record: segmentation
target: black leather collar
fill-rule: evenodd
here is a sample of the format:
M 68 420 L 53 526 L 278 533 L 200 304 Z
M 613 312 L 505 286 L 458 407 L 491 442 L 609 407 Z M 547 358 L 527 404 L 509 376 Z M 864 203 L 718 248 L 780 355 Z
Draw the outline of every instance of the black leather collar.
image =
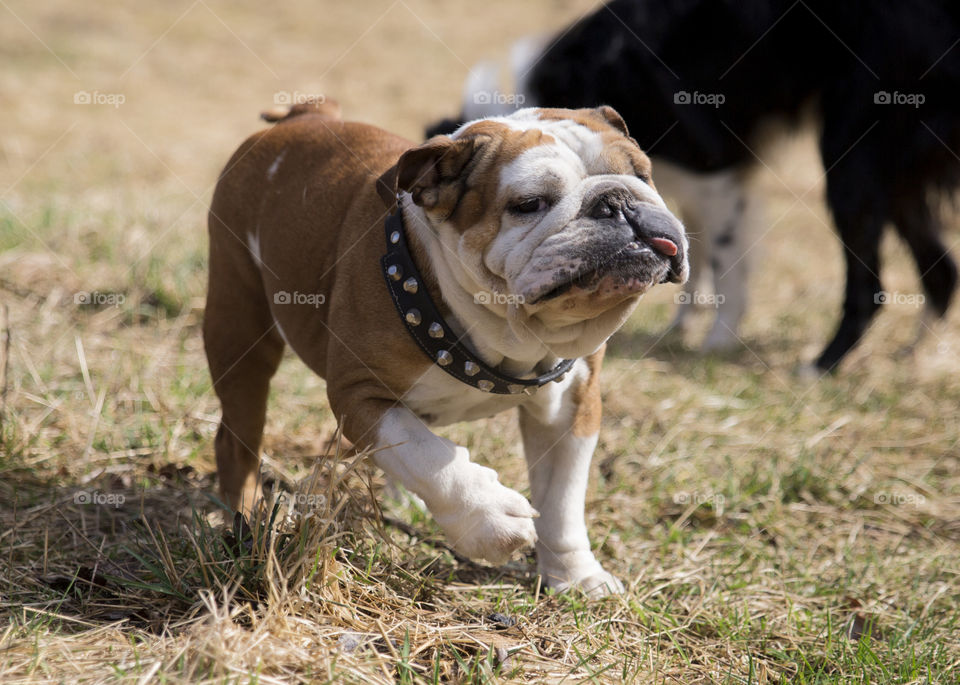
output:
M 407 247 L 402 211 L 399 207 L 385 219 L 384 225 L 388 252 L 381 258 L 381 268 L 388 288 L 398 312 L 407 330 L 420 347 L 437 366 L 464 383 L 485 392 L 504 394 L 528 393 L 552 381 L 560 381 L 575 363 L 573 359 L 562 360 L 550 371 L 534 378 L 524 379 L 508 376 L 487 365 L 466 347 L 442 318 L 430 295 Z

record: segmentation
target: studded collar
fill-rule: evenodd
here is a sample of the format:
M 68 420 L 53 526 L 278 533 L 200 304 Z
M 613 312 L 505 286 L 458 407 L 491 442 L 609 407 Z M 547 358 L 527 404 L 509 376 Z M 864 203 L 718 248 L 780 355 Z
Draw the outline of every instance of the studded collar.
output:
M 517 378 L 506 375 L 489 366 L 466 347 L 443 319 L 433 301 L 408 249 L 401 209 L 398 202 L 397 210 L 386 218 L 384 225 L 388 252 L 381 258 L 381 269 L 396 308 L 408 332 L 432 361 L 447 373 L 464 383 L 485 392 L 504 394 L 530 393 L 551 381 L 559 381 L 574 364 L 574 359 L 563 359 L 550 371 L 534 378 Z

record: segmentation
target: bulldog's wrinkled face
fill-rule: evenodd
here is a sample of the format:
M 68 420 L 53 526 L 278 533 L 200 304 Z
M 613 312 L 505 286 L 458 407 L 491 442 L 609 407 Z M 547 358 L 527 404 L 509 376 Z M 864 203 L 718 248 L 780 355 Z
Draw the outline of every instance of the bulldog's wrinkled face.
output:
M 439 136 L 403 155 L 398 166 L 397 188 L 410 191 L 415 203 L 422 207 L 448 249 L 464 265 L 459 277 L 465 287 L 478 287 L 513 297 L 499 300 L 561 322 L 587 319 L 629 303 L 634 304 L 638 296 L 660 282 L 684 282 L 687 277 L 687 241 L 681 223 L 668 211 L 652 183 L 650 161 L 628 134 L 622 119 L 609 107 L 583 110 L 525 109 L 508 116 L 467 123 L 451 137 Z

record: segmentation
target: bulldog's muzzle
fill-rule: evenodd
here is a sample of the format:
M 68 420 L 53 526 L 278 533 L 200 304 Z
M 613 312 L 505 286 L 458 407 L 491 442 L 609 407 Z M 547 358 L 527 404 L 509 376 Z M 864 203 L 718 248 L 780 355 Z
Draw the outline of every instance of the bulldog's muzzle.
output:
M 688 276 L 688 267 L 683 225 L 670 212 L 661 206 L 639 200 L 633 195 L 620 188 L 615 188 L 607 191 L 594 200 L 588 215 L 595 219 L 614 218 L 627 224 L 638 244 L 646 246 L 670 260 L 670 269 L 661 282 L 684 283 Z
M 669 258 L 671 266 L 669 273 L 662 282 L 684 283 L 687 279 L 688 270 L 683 227 L 673 215 L 663 208 L 646 203 L 626 203 L 622 211 L 625 218 L 632 228 L 635 236 L 652 247 L 656 251 Z

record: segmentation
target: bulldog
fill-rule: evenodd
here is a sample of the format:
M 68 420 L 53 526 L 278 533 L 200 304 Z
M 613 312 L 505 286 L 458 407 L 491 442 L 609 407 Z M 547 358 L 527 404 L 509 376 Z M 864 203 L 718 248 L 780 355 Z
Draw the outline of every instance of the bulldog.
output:
M 651 165 L 614 109 L 529 109 L 466 123 L 450 136 L 437 136 L 418 146 L 373 126 L 342 121 L 334 105 L 304 105 L 264 118 L 278 123 L 243 142 L 220 176 L 209 211 L 209 287 L 203 331 L 206 354 L 223 415 L 214 443 L 220 492 L 227 504 L 247 514 L 261 497 L 259 454 L 270 382 L 287 344 L 326 384 L 331 410 L 341 419 L 343 434 L 359 448 L 368 448 L 380 469 L 421 498 L 456 551 L 468 557 L 500 564 L 518 549 L 534 543 L 543 583 L 560 591 L 576 587 L 593 596 L 622 591 L 622 583 L 601 567 L 591 550 L 584 515 L 589 466 L 602 421 L 599 376 L 606 339 L 618 329 L 647 290 L 662 282 L 683 283 L 687 277 L 687 240 L 681 223 L 667 210 L 651 179 Z M 467 449 L 433 433 L 430 427 L 483 418 L 517 408 L 530 484 L 530 500 L 500 482 L 497 472 L 474 461 Z

